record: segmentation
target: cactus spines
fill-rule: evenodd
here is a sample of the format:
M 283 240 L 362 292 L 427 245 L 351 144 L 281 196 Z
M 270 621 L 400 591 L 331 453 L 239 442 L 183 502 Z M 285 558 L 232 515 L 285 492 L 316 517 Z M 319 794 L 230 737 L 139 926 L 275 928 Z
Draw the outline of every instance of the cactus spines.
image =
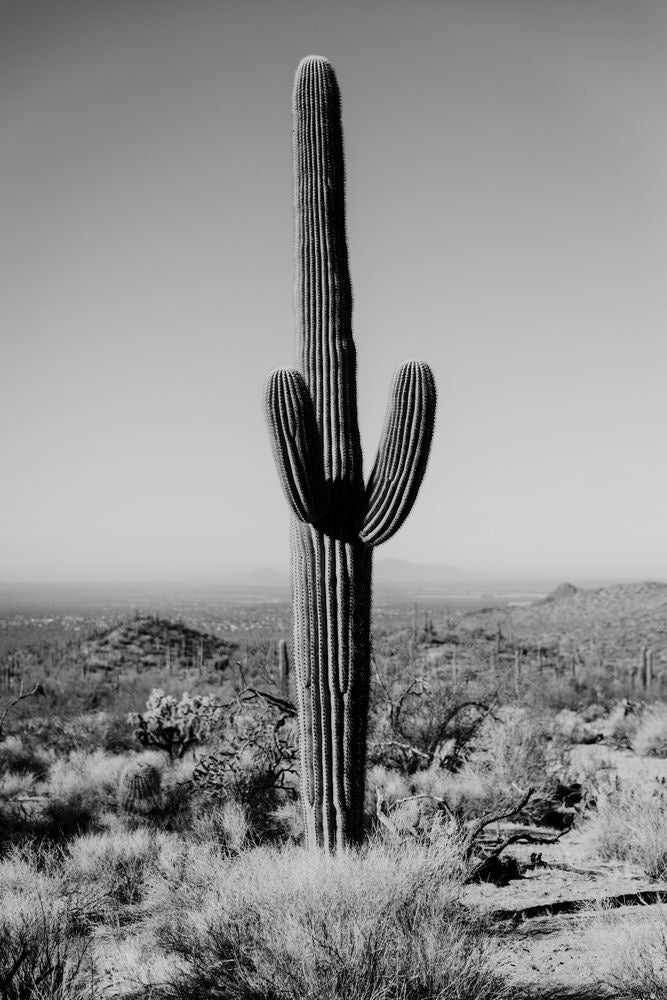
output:
M 309 56 L 298 67 L 294 89 L 295 305 L 299 369 L 278 369 L 269 375 L 264 406 L 279 477 L 293 515 L 291 528 L 296 686 L 300 730 L 301 782 L 307 844 L 331 850 L 360 840 L 362 835 L 370 655 L 372 550 L 398 530 L 413 506 L 426 467 L 434 423 L 436 390 L 429 366 L 412 360 L 403 365 L 395 377 L 378 455 L 367 485 L 363 481 L 361 441 L 357 421 L 356 354 L 351 325 L 352 300 L 345 229 L 345 183 L 339 88 L 332 66 L 321 56 Z
M 161 773 L 158 767 L 148 761 L 139 758 L 128 763 L 120 774 L 118 792 L 118 799 L 120 807 L 127 812 L 146 813 L 156 808 L 160 801 L 161 783 Z

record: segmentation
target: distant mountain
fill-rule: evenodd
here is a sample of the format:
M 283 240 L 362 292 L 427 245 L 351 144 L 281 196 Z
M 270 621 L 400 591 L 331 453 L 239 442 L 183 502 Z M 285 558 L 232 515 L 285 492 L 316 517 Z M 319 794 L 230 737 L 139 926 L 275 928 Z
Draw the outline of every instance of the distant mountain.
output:
M 469 582 L 482 579 L 480 576 L 447 564 L 421 564 L 399 559 L 376 560 L 374 572 L 375 583 L 382 585 L 427 584 L 447 584 Z
M 565 600 L 579 593 L 579 588 L 570 583 L 565 582 L 559 585 L 544 598 L 544 602 Z

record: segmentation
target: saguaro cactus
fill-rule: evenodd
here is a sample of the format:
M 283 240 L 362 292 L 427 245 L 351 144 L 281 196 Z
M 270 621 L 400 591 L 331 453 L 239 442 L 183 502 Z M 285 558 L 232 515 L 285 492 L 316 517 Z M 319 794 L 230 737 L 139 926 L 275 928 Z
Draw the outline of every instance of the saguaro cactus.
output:
M 295 251 L 296 262 L 295 301 L 299 369 L 277 369 L 269 375 L 266 392 L 266 412 L 278 474 L 292 514 L 292 559 L 296 684 L 300 726 L 301 782 L 307 845 L 322 845 L 328 850 L 360 841 L 362 835 L 370 661 L 372 548 L 396 533 L 413 506 L 426 467 L 434 423 L 436 392 L 430 367 L 415 361 L 406 362 L 395 376 L 381 442 L 369 481 L 364 484 L 356 396 L 356 357 L 351 328 L 352 301 L 345 230 L 345 184 L 339 89 L 331 64 L 320 56 L 309 56 L 300 63 L 294 85 Z
M 278 681 L 279 687 L 284 698 L 289 699 L 289 658 L 286 641 L 282 638 L 278 644 Z

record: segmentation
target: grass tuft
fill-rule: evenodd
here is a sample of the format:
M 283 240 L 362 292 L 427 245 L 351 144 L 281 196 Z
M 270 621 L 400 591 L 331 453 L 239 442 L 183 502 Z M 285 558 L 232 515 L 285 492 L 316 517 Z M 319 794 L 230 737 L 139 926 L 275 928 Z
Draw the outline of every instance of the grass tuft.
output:
M 373 842 L 360 852 L 345 852 L 335 857 L 314 856 L 299 849 L 256 849 L 231 859 L 211 846 L 206 850 L 165 845 L 147 885 L 144 908 L 157 948 L 166 956 L 179 957 L 169 982 L 144 982 L 136 996 L 175 1000 L 187 997 L 193 1000 L 290 1000 L 307 996 L 311 1000 L 430 1000 L 434 998 L 501 1000 L 511 994 L 494 970 L 490 945 L 479 922 L 458 905 L 459 870 L 448 844 L 439 842 L 429 848 L 402 844 L 399 849 Z

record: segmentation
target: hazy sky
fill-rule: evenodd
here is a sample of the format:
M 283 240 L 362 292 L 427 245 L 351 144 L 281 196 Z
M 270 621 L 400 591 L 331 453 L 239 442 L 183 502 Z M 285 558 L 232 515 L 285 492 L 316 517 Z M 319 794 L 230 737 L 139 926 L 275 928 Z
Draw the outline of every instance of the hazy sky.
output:
M 218 576 L 238 568 L 288 564 L 288 514 L 275 474 L 261 410 L 264 379 L 272 367 L 293 364 L 292 269 L 291 87 L 298 60 L 311 52 L 328 56 L 336 68 L 342 92 L 348 187 L 348 231 L 359 369 L 360 416 L 366 469 L 372 464 L 393 371 L 407 357 L 430 361 L 439 387 L 439 411 L 432 455 L 419 500 L 405 526 L 378 554 L 505 574 L 667 577 L 667 180 L 667 131 L 665 127 L 667 4 L 660 0 L 88 0 L 0 0 L 0 416 L 3 482 L 0 515 L 0 579 L 45 580 Z

